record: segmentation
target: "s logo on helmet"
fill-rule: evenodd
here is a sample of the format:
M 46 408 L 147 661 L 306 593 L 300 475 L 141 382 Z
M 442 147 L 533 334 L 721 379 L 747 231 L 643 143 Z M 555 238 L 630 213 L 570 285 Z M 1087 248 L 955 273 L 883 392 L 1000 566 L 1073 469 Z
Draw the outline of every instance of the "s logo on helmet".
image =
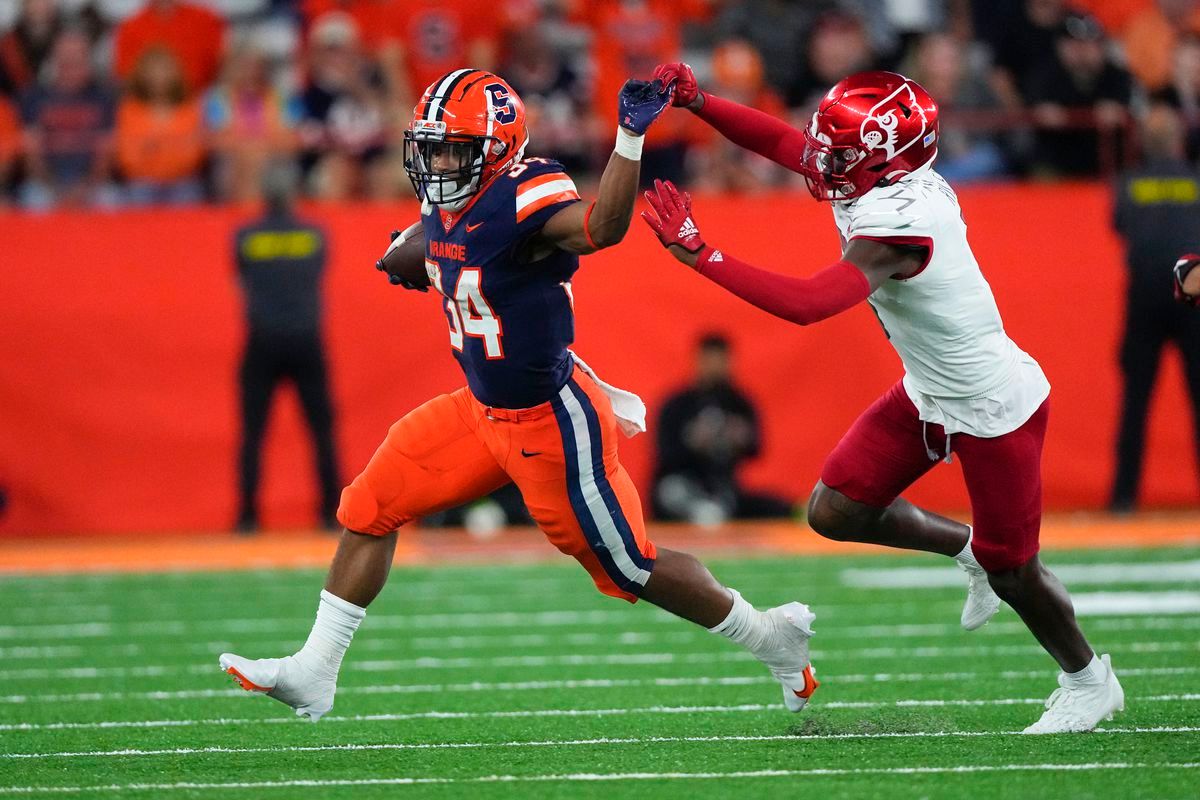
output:
M 490 83 L 485 88 L 495 120 L 501 124 L 511 124 L 518 118 L 510 98 L 507 87 L 499 83 Z
M 924 138 L 928 125 L 928 120 L 910 83 L 906 81 L 873 106 L 864 119 L 860 127 L 860 138 L 863 144 L 870 152 L 882 147 L 889 161 Z M 898 130 L 900 126 L 899 114 L 907 111 L 906 116 L 916 114 L 920 121 L 920 128 L 910 140 L 900 145 L 898 138 Z

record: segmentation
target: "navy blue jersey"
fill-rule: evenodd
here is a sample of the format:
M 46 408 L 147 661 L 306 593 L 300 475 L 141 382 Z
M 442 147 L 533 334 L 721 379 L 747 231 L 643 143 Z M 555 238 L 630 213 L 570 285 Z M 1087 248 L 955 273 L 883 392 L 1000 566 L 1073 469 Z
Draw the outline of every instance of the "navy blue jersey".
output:
M 524 258 L 528 242 L 555 213 L 580 199 L 574 185 L 557 161 L 531 157 L 498 176 L 466 209 L 456 215 L 445 215 L 430 206 L 422 216 L 426 242 L 426 265 L 433 287 L 443 295 L 453 351 L 476 398 L 485 405 L 503 408 L 527 408 L 548 401 L 565 385 L 574 367 L 567 348 L 574 340 L 574 319 L 570 281 L 578 266 L 578 256 L 558 249 L 532 263 Z

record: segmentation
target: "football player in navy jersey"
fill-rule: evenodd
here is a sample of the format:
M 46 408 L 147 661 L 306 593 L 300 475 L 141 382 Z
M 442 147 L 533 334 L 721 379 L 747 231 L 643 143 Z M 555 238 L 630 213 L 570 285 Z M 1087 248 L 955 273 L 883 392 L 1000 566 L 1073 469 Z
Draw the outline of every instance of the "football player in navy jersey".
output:
M 406 168 L 422 205 L 423 252 L 403 244 L 416 234 L 414 225 L 396 239 L 381 263 L 395 283 L 422 290 L 421 264 L 403 262 L 419 252 L 428 282 L 440 299 L 448 322 L 451 348 L 465 375 L 467 386 L 423 404 L 396 422 L 362 473 L 343 492 L 337 518 L 345 528 L 323 591 L 311 635 L 301 650 L 286 658 L 252 660 L 224 653 L 219 664 L 245 689 L 266 693 L 315 721 L 332 708 L 340 662 L 369 604 L 385 585 L 400 525 L 516 482 L 532 516 L 552 544 L 581 563 L 602 593 L 634 602 L 641 598 L 747 647 L 781 682 L 786 708 L 799 712 L 817 686 L 808 658 L 813 613 L 798 601 L 761 612 L 717 580 L 691 555 L 656 547 L 647 537 L 638 493 L 617 457 L 617 427 L 629 434 L 644 428 L 645 409 L 636 396 L 605 384 L 567 348 L 575 339 L 571 282 L 581 256 L 619 243 L 629 227 L 637 191 L 644 132 L 670 102 L 674 85 L 629 80 L 619 94 L 620 120 L 614 152 L 602 176 L 596 201 L 584 202 L 558 162 L 524 155 L 528 141 L 523 103 L 504 79 L 483 70 L 459 69 L 428 86 L 405 135 Z

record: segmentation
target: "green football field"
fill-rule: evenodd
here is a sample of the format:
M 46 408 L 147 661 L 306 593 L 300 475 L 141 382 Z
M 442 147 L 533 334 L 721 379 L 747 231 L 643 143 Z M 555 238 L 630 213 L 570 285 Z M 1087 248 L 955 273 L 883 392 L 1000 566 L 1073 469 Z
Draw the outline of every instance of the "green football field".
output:
M 1200 798 L 1200 548 L 1047 553 L 1075 595 L 1085 629 L 1101 652 L 1109 652 L 1126 691 L 1127 710 L 1092 735 L 1021 737 L 1054 687 L 1055 668 L 1007 608 L 983 630 L 967 634 L 957 626 L 965 579 L 941 558 L 905 556 L 770 558 L 712 561 L 713 572 L 761 608 L 799 598 L 817 611 L 814 663 L 822 686 L 804 713 L 783 711 L 777 686 L 759 665 L 730 643 L 652 608 L 602 598 L 574 564 L 397 568 L 346 658 L 335 711 L 315 726 L 272 700 L 243 693 L 216 667 L 219 653 L 229 648 L 249 657 L 285 655 L 301 644 L 311 624 L 322 575 L 307 571 L 0 578 L 0 796 L 271 798 L 711 797 Z

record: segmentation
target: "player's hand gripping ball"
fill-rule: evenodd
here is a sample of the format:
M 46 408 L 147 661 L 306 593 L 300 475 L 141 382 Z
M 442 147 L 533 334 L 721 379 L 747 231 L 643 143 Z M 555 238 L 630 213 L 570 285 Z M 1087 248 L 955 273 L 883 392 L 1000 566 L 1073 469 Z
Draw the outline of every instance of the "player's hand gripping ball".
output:
M 695 102 L 699 93 L 698 84 L 692 68 L 682 61 L 658 65 L 651 79 L 661 82 L 665 86 L 674 86 L 674 92 L 672 98 L 672 105 L 678 107 L 686 107 Z
M 671 102 L 674 91 L 674 84 L 665 84 L 660 81 L 643 81 L 630 79 L 623 85 L 618 98 L 619 110 L 618 117 L 620 126 L 636 136 L 644 135 L 651 124 Z
M 661 243 L 681 262 L 695 267 L 700 253 L 706 245 L 702 238 L 692 215 L 690 194 L 681 192 L 669 181 L 662 181 L 655 179 L 653 191 L 646 191 L 643 196 L 653 211 L 641 211 L 641 217 L 651 228 Z
M 391 284 L 401 286 L 405 288 L 424 292 L 428 290 L 430 282 L 425 266 L 425 240 L 422 223 L 418 222 L 401 231 L 391 231 L 391 243 L 383 256 L 376 263 L 376 268 L 386 273 Z

